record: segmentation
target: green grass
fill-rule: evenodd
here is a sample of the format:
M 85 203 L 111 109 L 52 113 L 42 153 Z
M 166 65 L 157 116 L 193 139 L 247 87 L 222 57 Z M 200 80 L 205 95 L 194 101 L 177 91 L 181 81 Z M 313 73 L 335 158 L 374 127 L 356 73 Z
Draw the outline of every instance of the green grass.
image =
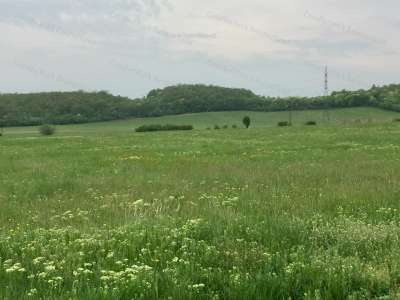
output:
M 0 141 L 0 298 L 9 299 L 340 299 L 396 299 L 400 291 L 400 124 L 390 121 L 396 114 L 366 109 L 331 112 L 332 124 L 313 127 L 301 125 L 302 121 L 316 118 L 318 112 L 296 113 L 299 127 L 278 128 L 275 123 L 286 114 L 249 113 L 257 127 L 251 129 L 203 130 L 182 132 L 133 133 L 131 129 L 144 121 L 134 120 L 97 124 L 59 127 L 55 136 L 42 137 L 30 128 L 8 129 Z M 192 123 L 199 128 L 241 120 L 242 112 L 170 117 L 168 122 L 176 124 Z
M 215 112 L 178 115 L 150 118 L 138 118 L 126 120 L 78 125 L 74 125 L 58 126 L 58 134 L 71 134 L 76 133 L 81 135 L 86 133 L 90 134 L 102 132 L 108 133 L 119 131 L 131 132 L 136 128 L 142 125 L 160 124 L 192 125 L 197 129 L 214 128 L 214 124 L 221 127 L 225 125 L 243 127 L 242 121 L 243 117 L 247 115 L 251 117 L 251 127 L 255 128 L 274 127 L 281 121 L 287 121 L 289 117 L 289 112 L 257 112 L 237 111 L 235 112 Z M 306 121 L 316 121 L 319 125 L 338 124 L 373 123 L 389 122 L 399 117 L 399 113 L 373 108 L 361 107 L 359 108 L 333 109 L 329 111 L 329 123 L 324 112 L 320 110 L 302 111 L 293 111 L 292 116 L 294 126 L 303 126 Z M 29 135 L 37 132 L 37 127 L 6 128 L 6 133 L 15 134 L 22 134 Z

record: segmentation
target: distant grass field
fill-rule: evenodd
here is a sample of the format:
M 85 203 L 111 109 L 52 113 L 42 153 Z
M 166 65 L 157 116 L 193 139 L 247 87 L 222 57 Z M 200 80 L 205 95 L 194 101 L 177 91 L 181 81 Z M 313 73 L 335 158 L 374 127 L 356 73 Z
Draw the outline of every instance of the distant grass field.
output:
M 214 128 L 215 125 L 232 127 L 233 124 L 242 127 L 242 120 L 245 115 L 251 116 L 252 128 L 275 127 L 279 121 L 287 121 L 289 117 L 289 112 L 257 112 L 236 111 L 232 112 L 215 112 L 192 114 L 176 115 L 152 118 L 139 118 L 117 121 L 76 125 L 57 126 L 60 134 L 69 134 L 75 132 L 82 134 L 86 133 L 99 132 L 132 131 L 138 126 L 151 124 L 163 124 L 192 125 L 197 129 Z M 373 108 L 362 107 L 358 108 L 334 109 L 329 111 L 329 122 L 323 111 L 319 110 L 301 111 L 296 111 L 292 112 L 293 126 L 301 126 L 308 121 L 316 121 L 319 125 L 336 124 L 373 123 L 389 122 L 394 118 L 400 116 L 400 113 Z M 28 134 L 37 133 L 36 127 L 21 127 L 17 128 L 5 129 L 11 133 Z
M 399 299 L 400 288 L 400 123 L 390 122 L 395 113 L 368 109 L 331 111 L 331 126 L 300 126 L 303 122 L 311 119 L 321 122 L 318 112 L 294 112 L 295 127 L 277 128 L 276 123 L 285 117 L 285 113 L 249 113 L 256 128 L 178 132 L 134 133 L 133 128 L 146 122 L 192 124 L 201 129 L 218 124 L 240 124 L 244 112 L 207 114 L 70 126 L 59 126 L 56 136 L 44 137 L 38 135 L 35 128 L 7 129 L 0 141 L 0 299 Z

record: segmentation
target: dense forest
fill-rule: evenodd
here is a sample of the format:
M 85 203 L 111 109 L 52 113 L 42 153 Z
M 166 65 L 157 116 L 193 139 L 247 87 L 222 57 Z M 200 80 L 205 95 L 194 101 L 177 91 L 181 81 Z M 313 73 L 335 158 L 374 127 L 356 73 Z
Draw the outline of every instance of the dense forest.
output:
M 391 110 L 400 111 L 400 85 L 393 84 L 381 87 L 373 86 L 370 90 L 345 91 L 333 92 L 330 96 L 320 97 L 300 97 L 278 98 L 259 96 L 248 90 L 242 89 L 236 89 L 202 85 L 179 85 L 153 90 L 144 98 L 132 100 L 128 98 L 112 95 L 106 92 L 59 92 L 24 94 L 0 94 L 0 126 L 18 126 L 37 125 L 45 123 L 54 124 L 62 124 L 81 123 L 122 119 L 133 117 L 145 117 L 213 111 L 231 111 L 238 110 L 261 111 L 277 111 L 370 106 Z
M 64 124 L 81 123 L 113 120 L 127 118 L 135 114 L 132 106 L 133 101 L 127 98 L 117 97 L 104 92 L 88 93 L 79 91 L 77 92 L 59 92 L 24 94 L 0 94 L 0 125 L 5 126 L 16 126 L 37 125 L 45 123 L 54 124 Z

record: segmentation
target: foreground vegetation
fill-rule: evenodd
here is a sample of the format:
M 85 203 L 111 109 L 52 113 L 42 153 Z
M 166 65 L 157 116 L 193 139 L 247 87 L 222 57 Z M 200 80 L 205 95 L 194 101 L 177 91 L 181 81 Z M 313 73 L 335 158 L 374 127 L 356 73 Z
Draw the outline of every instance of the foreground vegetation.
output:
M 26 94 L 0 94 L 0 126 L 25 126 L 47 124 L 73 124 L 125 119 L 133 117 L 153 117 L 180 114 L 226 111 L 260 111 L 264 112 L 319 109 L 332 109 L 354 107 L 374 107 L 400 112 L 400 83 L 381 87 L 373 86 L 370 90 L 347 91 L 334 92 L 328 97 L 299 97 L 279 98 L 259 96 L 248 90 L 199 85 L 179 85 L 151 91 L 145 98 L 131 100 L 124 97 L 114 96 L 104 91 L 90 93 L 81 91 L 75 92 L 61 92 Z
M 106 133 L 101 124 L 93 124 L 89 135 L 85 125 L 57 129 L 56 136 L 46 137 L 33 133 L 18 134 L 18 130 L 7 131 L 0 141 L 0 209 L 0 298 L 15 299 L 396 299 L 400 291 L 400 188 L 400 123 L 387 121 L 379 123 L 363 121 L 355 123 L 308 126 L 279 127 L 182 132 L 136 133 L 120 129 L 130 123 L 118 122 Z

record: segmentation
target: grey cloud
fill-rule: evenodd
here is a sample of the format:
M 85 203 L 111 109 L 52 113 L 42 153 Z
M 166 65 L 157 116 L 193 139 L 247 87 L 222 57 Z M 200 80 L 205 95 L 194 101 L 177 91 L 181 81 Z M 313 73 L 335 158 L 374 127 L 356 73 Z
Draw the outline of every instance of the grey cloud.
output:
M 295 5 L 302 10 L 294 11 L 290 8 L 294 5 L 288 0 L 250 0 L 246 2 L 222 0 L 217 3 L 210 0 L 200 2 L 193 0 L 113 0 L 0 0 L 0 29 L 3 36 L 1 47 L 4 61 L 9 56 L 14 63 L 0 62 L 0 68 L 12 76 L 0 83 L 0 91 L 24 91 L 28 89 L 44 90 L 74 88 L 76 81 L 89 89 L 103 89 L 133 97 L 142 96 L 149 89 L 176 83 L 201 82 L 250 88 L 259 93 L 275 95 L 307 95 L 320 93 L 322 85 L 322 72 L 325 64 L 331 65 L 332 86 L 338 89 L 367 87 L 371 83 L 382 78 L 389 81 L 395 81 L 399 58 L 397 40 L 391 36 L 400 26 L 396 13 L 400 5 L 397 1 L 390 0 L 384 5 L 373 0 L 331 1 L 317 3 L 313 0 L 298 0 Z M 386 72 L 379 66 L 387 61 L 388 66 Z M 281 26 L 269 26 L 271 22 Z M 200 14 L 204 18 L 193 18 Z

